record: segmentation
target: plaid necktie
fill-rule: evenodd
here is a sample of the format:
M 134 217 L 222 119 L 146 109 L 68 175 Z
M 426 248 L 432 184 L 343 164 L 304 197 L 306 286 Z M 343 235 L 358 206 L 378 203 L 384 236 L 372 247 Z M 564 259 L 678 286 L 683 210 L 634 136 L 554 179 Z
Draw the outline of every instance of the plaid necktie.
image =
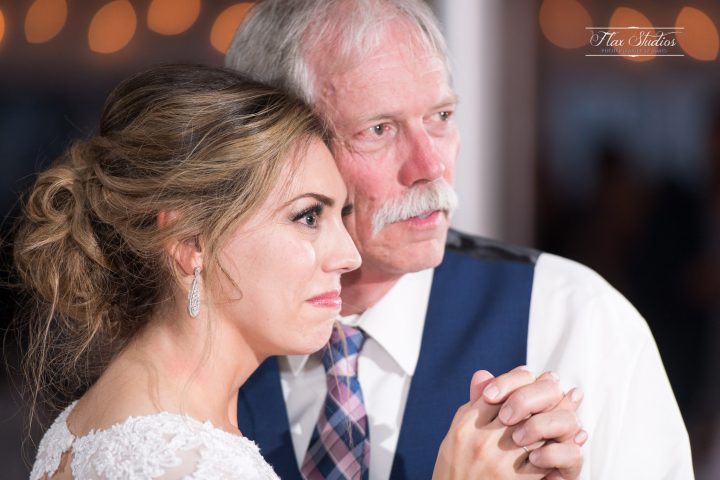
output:
M 322 361 L 327 374 L 327 394 L 324 405 L 312 436 L 301 470 L 303 477 L 309 480 L 335 480 L 368 479 L 370 447 L 367 417 L 362 393 L 357 376 L 357 359 L 365 338 L 362 331 L 354 327 L 335 325 L 329 344 L 323 351 Z

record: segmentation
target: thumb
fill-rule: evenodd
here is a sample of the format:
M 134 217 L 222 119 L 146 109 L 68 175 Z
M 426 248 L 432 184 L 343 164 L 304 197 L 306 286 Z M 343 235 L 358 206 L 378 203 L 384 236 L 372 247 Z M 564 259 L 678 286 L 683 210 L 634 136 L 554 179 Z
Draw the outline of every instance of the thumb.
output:
M 470 385 L 470 403 L 474 403 L 481 397 L 482 393 L 486 386 L 488 382 L 495 377 L 489 372 L 485 370 L 480 370 L 475 372 L 471 380 Z

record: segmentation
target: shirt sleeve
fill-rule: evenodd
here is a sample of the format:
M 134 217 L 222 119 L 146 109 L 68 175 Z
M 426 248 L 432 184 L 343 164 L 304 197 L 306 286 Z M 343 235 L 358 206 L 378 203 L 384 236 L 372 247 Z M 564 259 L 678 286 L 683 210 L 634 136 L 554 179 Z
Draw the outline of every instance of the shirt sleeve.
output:
M 688 435 L 653 338 L 645 321 L 630 303 L 593 271 L 574 262 L 544 253 L 537 262 L 532 294 L 528 335 L 528 364 L 536 373 L 552 370 L 558 373 L 565 389 L 580 387 L 586 393 L 578 415 L 589 435 L 588 443 L 583 447 L 584 463 L 581 479 L 643 478 L 664 479 L 693 479 L 693 473 Z

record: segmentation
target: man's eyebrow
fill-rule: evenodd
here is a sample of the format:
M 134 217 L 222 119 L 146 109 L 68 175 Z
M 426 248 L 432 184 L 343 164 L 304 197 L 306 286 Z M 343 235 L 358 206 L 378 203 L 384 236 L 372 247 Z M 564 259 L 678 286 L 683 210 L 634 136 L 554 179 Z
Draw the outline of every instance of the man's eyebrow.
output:
M 379 122 L 393 118 L 399 114 L 396 112 L 387 112 L 383 113 L 369 117 L 364 117 L 360 118 L 358 123 L 361 124 L 375 123 Z
M 442 108 L 451 106 L 457 104 L 459 99 L 457 95 L 453 93 L 446 97 L 434 107 L 433 106 L 433 110 L 436 110 Z
M 393 112 L 391 111 L 368 117 L 363 117 L 359 119 L 358 123 L 363 124 L 379 122 L 393 118 L 399 115 L 399 112 Z M 444 98 L 437 104 L 430 108 L 434 111 L 452 106 L 458 103 L 458 96 L 455 94 L 451 94 Z
M 310 197 L 308 198 L 313 198 L 317 200 L 328 207 L 332 207 L 335 203 L 334 199 L 322 194 L 311 192 L 307 192 L 309 193 L 304 193 L 293 198 L 286 202 L 283 206 L 287 206 L 296 201 L 300 199 Z

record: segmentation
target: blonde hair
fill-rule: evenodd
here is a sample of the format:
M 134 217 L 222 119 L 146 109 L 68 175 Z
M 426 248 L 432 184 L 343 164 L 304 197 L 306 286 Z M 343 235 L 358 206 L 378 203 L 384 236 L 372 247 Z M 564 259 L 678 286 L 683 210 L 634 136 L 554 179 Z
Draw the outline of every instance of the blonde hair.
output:
M 39 400 L 63 402 L 87 389 L 98 377 L 112 358 L 143 328 L 159 306 L 167 300 L 176 276 L 163 246 L 169 239 L 202 240 L 206 276 L 216 261 L 217 248 L 223 233 L 255 212 L 280 179 L 280 174 L 299 144 L 304 146 L 313 137 L 329 143 L 325 127 L 304 103 L 270 87 L 249 80 L 229 70 L 200 66 L 166 65 L 139 73 L 121 83 L 106 100 L 98 135 L 75 143 L 49 169 L 40 173 L 26 203 L 14 240 L 14 260 L 21 284 L 29 294 L 30 308 L 21 318 L 29 338 L 24 364 L 33 410 Z M 159 228 L 156 217 L 162 210 L 176 213 L 175 220 Z

